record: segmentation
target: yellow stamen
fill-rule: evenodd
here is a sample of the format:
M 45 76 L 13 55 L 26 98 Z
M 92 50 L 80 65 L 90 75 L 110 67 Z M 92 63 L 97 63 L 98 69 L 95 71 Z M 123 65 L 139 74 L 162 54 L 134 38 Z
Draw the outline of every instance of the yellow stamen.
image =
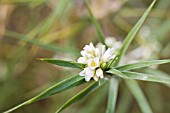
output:
M 97 65 L 94 60 L 92 60 L 91 65 L 93 67 L 95 67 Z
M 93 54 L 95 53 L 91 51 L 87 51 L 88 54 Z

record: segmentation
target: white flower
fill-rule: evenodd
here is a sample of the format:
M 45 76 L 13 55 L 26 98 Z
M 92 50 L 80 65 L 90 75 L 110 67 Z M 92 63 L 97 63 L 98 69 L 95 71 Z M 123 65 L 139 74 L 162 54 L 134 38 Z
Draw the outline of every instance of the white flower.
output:
M 116 41 L 115 42 L 116 39 L 111 37 L 107 37 L 105 40 L 106 45 L 110 47 L 112 47 Z
M 90 59 L 89 59 L 87 63 L 88 63 L 88 67 L 92 69 L 94 69 L 100 66 L 100 62 L 98 57 Z
M 114 54 L 117 54 L 122 45 L 122 42 L 121 41 L 117 41 L 116 38 L 112 37 L 106 37 L 105 41 L 105 45 L 106 43 L 107 47 L 116 49 L 114 50 Z M 97 48 L 101 49 L 103 45 L 101 45 L 103 44 L 99 42 L 96 46 Z
M 97 81 L 100 79 L 95 75 L 94 74 L 93 78 L 96 82 Z
M 94 43 L 90 43 L 90 44 L 85 46 L 83 49 L 88 51 L 92 51 L 96 49 L 95 48 L 93 44 Z
M 103 74 L 103 70 L 100 68 L 99 67 L 96 71 L 96 73 L 97 77 L 104 78 Z
M 109 47 L 115 48 L 116 49 L 120 49 L 122 45 L 122 42 L 116 40 L 116 38 L 112 37 L 106 37 L 105 42 L 105 44 Z
M 83 49 L 85 50 L 81 51 L 81 55 L 86 58 L 89 59 L 90 58 L 99 57 L 100 56 L 100 52 L 99 48 L 95 48 L 93 44 L 91 42 L 88 46 L 87 44 Z
M 114 58 L 115 58 L 116 54 L 115 56 L 114 53 L 115 49 L 113 48 L 108 48 L 104 53 L 102 57 L 102 62 L 107 62 Z
M 97 70 L 89 68 L 90 67 L 86 67 L 84 70 L 79 73 L 81 77 L 82 76 L 85 76 L 85 80 L 87 81 L 91 81 L 89 80 L 93 77 L 94 80 L 97 81 L 100 79 L 98 78 L 104 78 L 103 71 L 101 68 L 98 68 Z
M 88 67 L 87 66 L 84 70 L 79 73 L 81 77 L 82 76 L 85 76 L 85 80 L 87 81 L 91 81 L 89 80 L 94 76 L 95 72 L 95 70 L 93 70 Z
M 85 57 L 81 57 L 76 61 L 80 63 L 86 64 L 87 60 Z
M 88 67 L 84 68 L 84 70 L 79 73 L 81 75 L 79 76 L 84 76 L 86 81 L 90 81 L 92 77 L 95 81 L 97 81 L 101 78 L 104 78 L 103 69 L 105 67 L 101 66 L 103 67 L 100 66 L 104 63 L 108 63 L 111 59 L 115 58 L 116 54 L 115 56 L 115 49 L 113 48 L 108 48 L 106 51 L 106 46 L 104 45 L 99 46 L 101 47 L 94 47 L 94 46 L 91 42 L 90 44 L 85 46 L 81 52 L 81 55 L 84 57 L 80 57 L 77 61 L 80 63 L 86 64 L 86 66 Z

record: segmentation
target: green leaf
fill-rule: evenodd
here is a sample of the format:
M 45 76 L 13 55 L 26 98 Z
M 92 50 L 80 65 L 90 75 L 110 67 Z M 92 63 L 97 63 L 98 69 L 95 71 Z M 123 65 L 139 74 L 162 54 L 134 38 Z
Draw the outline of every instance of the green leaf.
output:
M 41 37 L 47 34 L 51 28 L 54 24 L 58 17 L 59 19 L 62 15 L 67 6 L 70 2 L 74 2 L 73 1 L 67 0 L 61 0 L 57 5 L 55 10 L 51 14 L 45 22 L 43 26 L 41 28 L 38 34 L 38 37 Z
M 160 70 L 156 69 L 148 68 L 144 68 L 146 69 L 142 69 L 142 72 L 147 73 L 158 76 L 166 77 L 170 77 L 170 75 L 169 75 L 166 73 Z M 165 84 L 166 86 L 170 88 L 170 84 Z
M 95 82 L 93 83 L 89 86 L 83 90 L 73 97 L 68 101 L 61 107 L 58 109 L 56 113 L 58 113 L 65 109 L 66 108 L 70 105 L 80 100 L 89 94 L 93 91 L 98 88 L 106 82 L 107 81 L 103 79 L 103 80 L 98 81 L 100 82 Z
M 103 43 L 105 46 L 105 37 L 101 29 L 99 24 L 94 16 L 90 7 L 89 2 L 88 0 L 85 0 L 86 5 L 89 13 L 90 15 L 90 17 L 95 28 L 96 32 L 97 35 L 101 43 Z
M 66 90 L 82 84 L 85 83 L 86 83 L 83 76 L 82 78 L 80 75 L 77 75 L 73 76 L 62 81 L 56 84 L 44 91 L 38 95 L 21 104 L 3 113 L 9 113 L 19 108 L 32 103 L 37 101 L 48 97 L 58 93 L 62 92 Z
M 151 10 L 154 5 L 156 1 L 157 0 L 154 0 L 149 7 L 145 12 L 138 22 L 136 24 L 128 34 L 125 39 L 119 53 L 117 57 L 117 59 L 115 63 L 115 65 L 117 65 L 121 59 L 122 57 L 125 53 L 127 49 L 137 33 L 144 22 L 147 16 Z
M 168 59 L 166 60 L 157 60 L 145 61 L 134 63 L 121 66 L 116 67 L 114 68 L 120 71 L 125 71 L 135 69 L 146 67 L 156 65 L 168 63 L 170 63 L 170 60 Z
M 108 101 L 107 105 L 107 109 L 106 113 L 114 113 L 115 111 L 116 102 L 117 98 L 118 88 L 119 84 L 119 80 L 115 78 L 111 78 L 110 81 L 110 83 L 109 86 L 110 84 L 109 88 Z
M 128 77 L 118 70 L 117 70 L 113 68 L 112 68 L 107 71 L 105 72 L 112 74 L 114 74 L 120 77 L 127 79 L 130 79 Z
M 93 92 L 93 96 L 92 94 L 89 99 L 87 100 L 89 100 L 83 107 L 79 108 L 79 113 L 94 113 L 98 108 L 99 106 L 100 108 L 100 105 L 104 104 L 100 102 L 102 101 L 100 100 L 104 100 L 107 94 L 108 87 L 107 89 L 107 87 L 109 86 L 104 84 L 101 88 L 97 89 L 98 90 L 96 93 L 96 90 L 94 94 Z M 97 97 L 96 95 L 97 93 Z
M 121 90 L 120 97 L 121 97 L 119 101 L 117 106 L 116 113 L 127 113 L 131 107 L 133 101 L 133 97 L 126 87 L 125 87 Z
M 149 68 L 146 68 L 142 69 L 142 72 L 147 72 L 145 73 L 153 74 L 157 76 L 170 77 L 170 75 L 160 70 L 156 69 Z
M 152 8 L 156 1 L 157 0 L 154 0 L 147 10 L 145 12 L 141 18 L 132 29 L 128 34 L 125 39 L 119 53 L 116 57 L 116 61 L 114 58 L 109 65 L 109 66 L 113 65 L 113 66 L 117 66 L 119 63 L 122 57 L 125 53 L 130 44 L 139 30 L 147 16 Z M 107 67 L 109 68 L 111 67 Z M 113 109 L 112 111 L 114 111 Z M 114 107 L 113 108 L 114 110 Z
M 169 83 L 170 85 L 170 77 L 167 77 L 155 76 L 147 74 L 134 72 L 124 71 L 126 72 L 121 72 L 118 70 L 111 68 L 113 69 L 111 69 L 108 71 L 106 71 L 112 74 L 114 74 L 123 78 L 128 79 L 134 79 L 146 81 L 156 82 L 165 83 Z
M 132 72 L 121 72 L 130 78 L 131 79 L 135 79 L 139 80 L 148 81 L 155 82 L 166 83 L 170 84 L 170 77 L 164 77 L 151 75 L 142 73 Z
M 71 61 L 58 60 L 51 58 L 40 58 L 40 60 L 45 61 L 49 63 L 51 63 L 57 65 L 66 67 L 75 68 L 83 69 L 85 66 L 85 64 L 83 64 Z
M 56 52 L 65 52 L 70 53 L 74 55 L 80 56 L 80 55 L 79 51 L 75 49 L 70 47 L 68 48 L 61 47 L 56 45 L 57 44 L 53 45 L 55 44 L 48 44 L 44 43 L 41 41 L 36 39 L 32 39 L 26 35 L 21 34 L 11 31 L 6 31 L 5 37 L 6 36 L 8 36 L 12 38 L 16 38 L 16 39 L 24 41 L 34 45 L 38 46 L 47 50 L 53 51 Z
M 143 113 L 153 113 L 149 104 L 148 103 L 146 98 L 145 97 L 145 96 L 142 91 L 140 87 L 136 81 L 132 80 L 125 80 L 125 82 L 130 90 L 131 92 L 134 96 L 137 102 Z

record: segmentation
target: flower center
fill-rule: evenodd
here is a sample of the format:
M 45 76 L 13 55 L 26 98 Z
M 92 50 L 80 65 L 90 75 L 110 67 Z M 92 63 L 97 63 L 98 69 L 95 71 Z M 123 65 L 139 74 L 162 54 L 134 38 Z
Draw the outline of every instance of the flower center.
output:
M 95 54 L 94 51 L 87 51 L 88 54 L 90 54 L 94 55 Z
M 97 65 L 93 59 L 90 65 L 93 67 L 97 66 Z

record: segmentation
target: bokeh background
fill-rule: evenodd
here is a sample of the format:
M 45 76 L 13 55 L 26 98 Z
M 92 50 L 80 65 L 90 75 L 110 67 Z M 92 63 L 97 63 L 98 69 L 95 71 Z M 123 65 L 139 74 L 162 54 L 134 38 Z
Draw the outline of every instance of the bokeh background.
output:
M 53 58 L 76 61 L 79 55 L 79 51 L 87 44 L 90 42 L 97 43 L 98 39 L 96 35 L 94 27 L 91 22 L 85 5 L 84 0 L 63 0 L 64 2 L 60 0 L 0 0 L 0 112 L 7 110 L 32 97 L 54 84 L 81 71 L 80 70 L 65 68 L 52 65 L 38 60 L 38 58 Z M 140 31 L 131 45 L 124 59 L 123 63 L 127 63 L 133 60 L 162 59 L 166 59 L 170 58 L 170 7 L 170 0 L 158 0 L 156 4 L 148 17 Z M 90 5 L 95 16 L 99 22 L 106 37 L 114 37 L 119 41 L 123 41 L 127 34 L 143 13 L 152 1 L 153 0 L 90 0 Z M 53 113 L 70 98 L 84 88 L 87 84 L 66 91 L 48 98 L 26 106 L 14 111 L 14 113 Z M 167 86 L 157 83 L 139 82 L 154 112 L 155 113 L 170 113 L 170 90 Z M 107 105 L 107 90 L 108 83 L 103 86 L 81 101 L 64 110 L 63 113 L 104 113 Z M 119 90 L 117 104 L 116 113 L 141 113 L 140 109 L 132 95 L 123 82 L 121 83 Z M 170 74 L 170 64 L 155 67 Z

